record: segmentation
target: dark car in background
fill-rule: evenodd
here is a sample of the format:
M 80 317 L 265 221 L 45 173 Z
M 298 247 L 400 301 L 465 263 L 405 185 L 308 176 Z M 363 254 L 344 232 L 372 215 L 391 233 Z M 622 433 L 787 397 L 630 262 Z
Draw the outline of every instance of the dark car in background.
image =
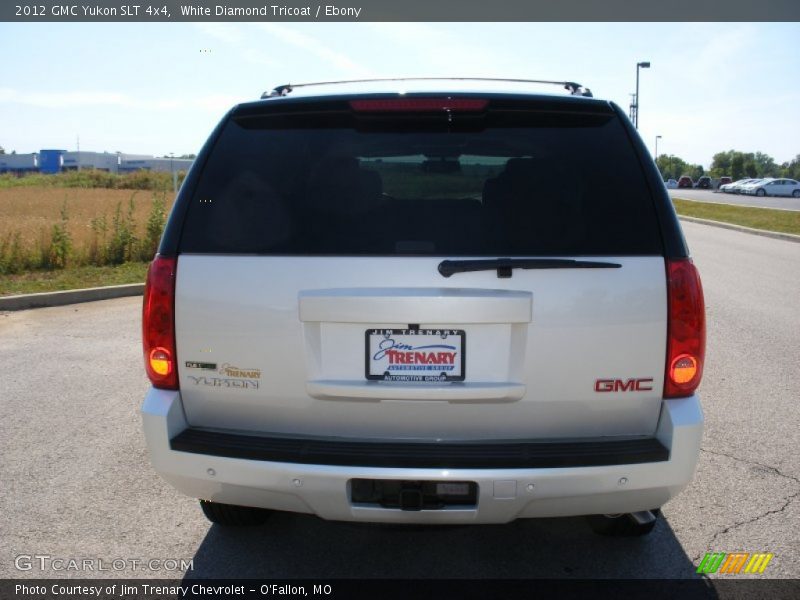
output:
M 711 177 L 709 176 L 701 176 L 696 182 L 694 187 L 701 189 L 710 189 L 713 187 Z
M 694 185 L 693 180 L 688 176 L 681 176 L 678 181 L 678 188 L 692 188 Z

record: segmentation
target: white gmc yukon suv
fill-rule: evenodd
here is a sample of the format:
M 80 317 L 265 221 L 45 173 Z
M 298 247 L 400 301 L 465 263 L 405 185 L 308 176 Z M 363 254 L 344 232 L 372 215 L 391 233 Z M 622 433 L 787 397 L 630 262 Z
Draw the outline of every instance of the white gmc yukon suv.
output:
M 702 287 L 661 177 L 636 131 L 616 104 L 595 98 L 578 84 L 559 82 L 572 93 L 543 94 L 537 84 L 479 80 L 385 80 L 278 87 L 258 101 L 235 105 L 211 135 L 182 186 L 148 275 L 143 314 L 144 361 L 152 385 L 142 407 L 144 430 L 155 470 L 180 491 L 198 499 L 209 520 L 224 525 L 259 524 L 273 511 L 293 511 L 335 520 L 404 523 L 502 523 L 522 518 L 587 515 L 595 532 L 637 536 L 651 531 L 663 505 L 690 483 L 699 454 L 703 418 L 698 394 L 706 348 Z

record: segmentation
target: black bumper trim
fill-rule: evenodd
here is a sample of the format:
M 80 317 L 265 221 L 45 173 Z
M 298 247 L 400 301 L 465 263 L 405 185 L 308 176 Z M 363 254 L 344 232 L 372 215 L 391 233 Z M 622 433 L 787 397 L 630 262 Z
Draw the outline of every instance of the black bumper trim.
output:
M 339 438 L 280 437 L 224 432 L 189 427 L 170 441 L 172 450 L 197 454 L 262 461 L 323 465 L 400 468 L 534 468 L 584 467 L 635 464 L 668 461 L 670 451 L 655 438 L 610 438 L 575 441 L 534 441 L 524 440 L 460 442 L 388 442 Z

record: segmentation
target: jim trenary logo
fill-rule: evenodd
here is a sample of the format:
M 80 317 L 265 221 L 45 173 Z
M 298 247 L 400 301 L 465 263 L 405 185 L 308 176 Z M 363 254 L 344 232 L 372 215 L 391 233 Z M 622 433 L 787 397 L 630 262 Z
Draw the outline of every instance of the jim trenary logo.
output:
M 749 553 L 743 552 L 735 553 L 714 552 L 707 553 L 697 567 L 697 573 L 706 574 L 718 573 L 733 574 L 748 573 L 755 574 L 759 574 L 764 572 L 767 566 L 774 556 L 772 553 Z

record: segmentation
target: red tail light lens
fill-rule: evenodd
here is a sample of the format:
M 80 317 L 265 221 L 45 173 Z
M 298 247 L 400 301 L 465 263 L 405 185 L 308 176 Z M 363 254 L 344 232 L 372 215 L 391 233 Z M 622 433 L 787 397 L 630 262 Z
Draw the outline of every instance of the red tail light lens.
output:
M 144 295 L 142 324 L 143 330 L 143 345 L 145 366 L 147 374 L 154 387 L 165 389 L 178 390 L 177 361 L 175 347 L 174 308 L 175 282 L 177 259 L 164 257 L 157 255 L 149 267 Z
M 484 110 L 489 102 L 485 99 L 445 98 L 405 98 L 401 99 L 374 99 L 354 100 L 350 101 L 351 108 L 358 112 L 438 112 L 442 111 L 459 112 L 479 112 Z
M 706 336 L 704 300 L 701 282 L 698 271 L 689 258 L 679 260 L 668 260 L 666 264 L 668 295 L 668 333 L 664 393 L 664 398 L 678 398 L 692 395 L 701 382 L 705 355 L 705 340 Z

